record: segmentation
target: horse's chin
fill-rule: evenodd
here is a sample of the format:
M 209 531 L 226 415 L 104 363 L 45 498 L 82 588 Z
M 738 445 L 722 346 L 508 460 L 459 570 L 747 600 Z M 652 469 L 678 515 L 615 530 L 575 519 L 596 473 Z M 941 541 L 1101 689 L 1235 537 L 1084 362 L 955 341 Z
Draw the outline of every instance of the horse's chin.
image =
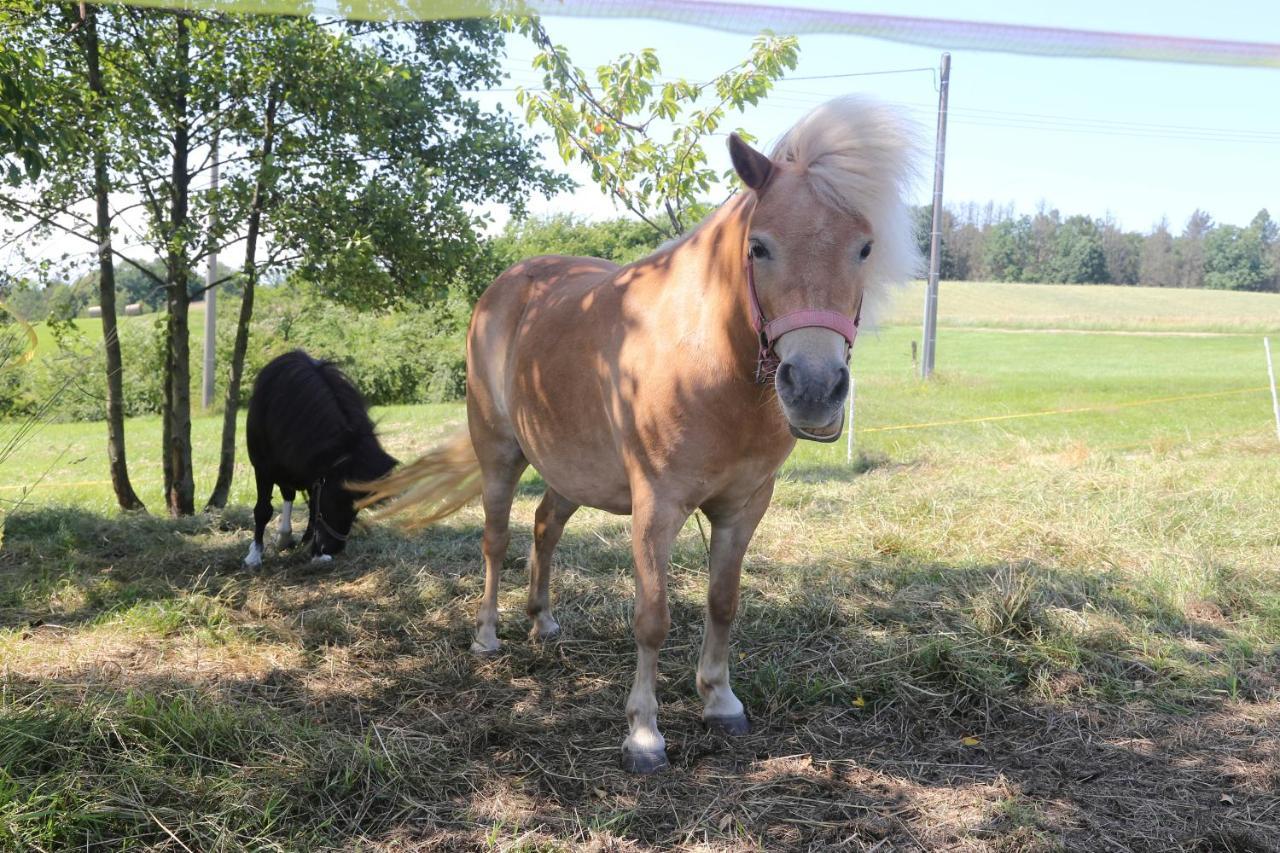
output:
M 830 443 L 836 441 L 842 433 L 844 425 L 844 417 L 843 408 L 836 413 L 832 420 L 826 424 L 819 427 L 799 426 L 788 420 L 788 424 L 791 434 L 798 439 L 815 441 L 822 443 Z

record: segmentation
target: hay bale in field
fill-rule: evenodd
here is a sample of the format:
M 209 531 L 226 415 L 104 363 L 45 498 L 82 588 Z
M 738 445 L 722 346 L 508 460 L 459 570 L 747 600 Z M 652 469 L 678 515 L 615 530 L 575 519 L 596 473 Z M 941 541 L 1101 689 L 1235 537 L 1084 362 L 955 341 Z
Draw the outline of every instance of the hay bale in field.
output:
M 97 318 L 101 317 L 102 311 L 101 307 L 96 305 L 88 307 L 88 316 L 91 318 Z
M 141 302 L 126 304 L 124 311 L 124 316 L 140 316 L 143 312 L 143 306 Z

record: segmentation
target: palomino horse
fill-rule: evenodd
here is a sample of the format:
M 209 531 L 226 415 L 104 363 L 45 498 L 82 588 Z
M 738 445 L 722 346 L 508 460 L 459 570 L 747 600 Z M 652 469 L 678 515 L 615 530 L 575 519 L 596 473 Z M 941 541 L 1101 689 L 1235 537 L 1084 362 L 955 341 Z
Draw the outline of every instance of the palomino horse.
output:
M 507 270 L 487 289 L 474 310 L 468 338 L 467 432 L 376 484 L 365 503 L 395 498 L 388 511 L 426 505 L 425 522 L 447 515 L 480 491 L 485 517 L 482 548 L 486 580 L 472 650 L 481 653 L 497 651 L 498 579 L 509 540 L 508 517 L 519 477 L 532 464 L 548 485 L 536 513 L 527 608 L 535 640 L 558 634 L 548 595 L 552 553 L 568 520 L 582 504 L 631 516 L 636 585 L 634 624 L 638 663 L 626 710 L 630 730 L 623 743 L 623 764 L 633 772 L 652 772 L 666 767 L 665 741 L 657 726 L 656 660 L 669 628 L 666 572 L 673 541 L 691 513 L 700 508 L 712 524 L 706 630 L 695 677 L 707 724 L 734 735 L 750 730 L 743 706 L 729 685 L 728 634 L 738 606 L 740 569 L 748 544 L 771 499 L 776 473 L 799 437 L 827 441 L 840 436 L 849 381 L 848 359 L 860 318 L 868 315 L 891 283 L 910 277 L 918 263 L 904 191 L 914 175 L 914 129 L 898 111 L 869 99 L 848 97 L 828 102 L 797 123 L 766 158 L 735 135 L 728 140 L 734 168 L 747 187 L 684 238 L 625 268 L 592 257 L 533 257 Z

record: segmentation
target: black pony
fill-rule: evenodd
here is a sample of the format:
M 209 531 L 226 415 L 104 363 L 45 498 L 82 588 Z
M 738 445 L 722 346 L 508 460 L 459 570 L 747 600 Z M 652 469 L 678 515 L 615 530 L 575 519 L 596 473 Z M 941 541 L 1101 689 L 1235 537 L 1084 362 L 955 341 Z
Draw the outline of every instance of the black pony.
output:
M 257 489 L 254 540 L 244 564 L 252 568 L 261 565 L 264 530 L 272 515 L 272 490 L 278 483 L 284 500 L 279 529 L 279 547 L 292 546 L 291 505 L 299 489 L 306 494 L 310 518 L 301 544 L 311 543 L 311 555 L 318 560 L 326 560 L 343 550 L 357 512 L 353 501 L 359 496 L 346 488 L 345 483 L 378 480 L 398 463 L 380 447 L 362 395 L 336 365 L 295 350 L 271 361 L 257 376 L 249 404 L 246 431 L 249 457 L 254 469 Z

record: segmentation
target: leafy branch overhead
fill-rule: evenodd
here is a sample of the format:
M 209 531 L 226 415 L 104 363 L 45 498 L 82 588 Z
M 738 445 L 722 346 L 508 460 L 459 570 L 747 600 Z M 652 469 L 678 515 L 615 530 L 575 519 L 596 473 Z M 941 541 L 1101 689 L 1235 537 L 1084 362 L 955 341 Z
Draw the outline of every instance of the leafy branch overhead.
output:
M 668 238 L 688 229 L 700 202 L 722 176 L 709 166 L 704 144 L 709 136 L 719 135 L 730 109 L 740 113 L 764 100 L 777 80 L 796 67 L 800 50 L 796 37 L 765 34 L 754 39 L 749 57 L 703 84 L 662 78 L 659 58 L 652 48 L 628 54 L 597 68 L 594 78 L 575 65 L 564 46 L 555 44 L 537 18 L 507 19 L 506 26 L 527 35 L 540 50 L 532 64 L 543 73 L 542 89 L 520 88 L 516 95 L 530 125 L 544 124 L 551 130 L 564 162 L 580 162 L 590 167 L 593 181 L 628 210 Z

